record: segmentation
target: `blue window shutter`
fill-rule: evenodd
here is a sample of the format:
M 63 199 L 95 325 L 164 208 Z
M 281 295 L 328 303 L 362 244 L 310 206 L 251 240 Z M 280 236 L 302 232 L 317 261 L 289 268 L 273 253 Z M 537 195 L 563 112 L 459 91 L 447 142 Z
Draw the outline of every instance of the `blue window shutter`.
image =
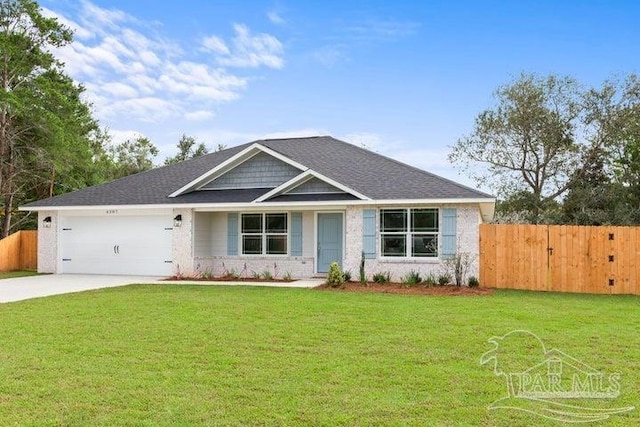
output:
M 234 256 L 238 255 L 238 213 L 228 213 L 227 220 L 227 255 Z
M 302 256 L 303 252 L 303 248 L 302 213 L 300 212 L 292 212 L 291 215 L 291 250 L 290 252 L 291 256 Z
M 364 209 L 363 212 L 363 227 L 362 231 L 363 235 L 363 250 L 365 258 L 370 259 L 376 259 L 376 209 Z
M 441 259 L 450 259 L 454 257 L 456 253 L 457 239 L 457 227 L 456 223 L 457 219 L 457 210 L 454 208 L 444 208 L 441 210 L 442 218 L 442 228 L 441 232 L 442 242 L 442 248 Z

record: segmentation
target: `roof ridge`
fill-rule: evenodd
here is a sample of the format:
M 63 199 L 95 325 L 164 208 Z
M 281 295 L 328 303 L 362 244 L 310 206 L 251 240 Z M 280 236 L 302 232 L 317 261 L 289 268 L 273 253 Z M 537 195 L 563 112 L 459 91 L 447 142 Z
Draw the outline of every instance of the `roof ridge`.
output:
M 309 139 L 316 139 L 329 137 L 330 138 L 332 137 L 329 135 L 315 135 L 313 136 L 303 136 L 293 137 L 271 138 L 264 138 L 253 141 L 252 143 L 255 143 L 271 141 L 284 141 L 288 140 Z

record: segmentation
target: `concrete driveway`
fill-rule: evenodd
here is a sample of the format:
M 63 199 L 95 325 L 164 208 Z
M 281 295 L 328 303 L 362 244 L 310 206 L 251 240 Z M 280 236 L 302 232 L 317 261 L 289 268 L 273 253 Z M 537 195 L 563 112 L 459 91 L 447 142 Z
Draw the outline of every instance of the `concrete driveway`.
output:
M 0 303 L 24 300 L 33 298 L 104 288 L 122 286 L 137 283 L 151 283 L 156 282 L 161 278 L 157 277 L 125 276 L 89 275 L 69 274 L 54 274 L 5 279 L 0 280 Z
M 65 274 L 54 274 L 5 279 L 0 279 L 0 303 L 4 303 L 54 295 L 77 292 L 95 289 L 123 286 L 138 283 L 151 283 L 173 285 L 216 285 L 229 286 L 234 285 L 280 287 L 311 288 L 318 286 L 325 282 L 325 279 L 311 279 L 297 280 L 289 283 L 281 282 L 227 282 L 205 281 L 164 281 L 162 277 L 135 276 L 99 275 Z

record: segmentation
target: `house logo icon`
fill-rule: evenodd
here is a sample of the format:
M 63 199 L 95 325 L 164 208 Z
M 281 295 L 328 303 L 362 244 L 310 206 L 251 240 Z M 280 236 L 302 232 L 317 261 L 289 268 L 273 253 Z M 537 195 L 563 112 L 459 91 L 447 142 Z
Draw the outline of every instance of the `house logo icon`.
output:
M 514 330 L 500 337 L 492 337 L 487 341 L 495 347 L 483 354 L 480 360 L 481 365 L 493 363 L 495 375 L 506 378 L 508 396 L 497 400 L 488 406 L 488 410 L 506 409 L 522 411 L 558 421 L 573 423 L 584 423 L 606 420 L 612 415 L 633 411 L 635 407 L 624 407 L 610 408 L 607 400 L 603 408 L 603 399 L 611 400 L 620 396 L 621 388 L 620 373 L 604 373 L 555 348 L 547 350 L 542 340 L 532 332 L 524 330 Z

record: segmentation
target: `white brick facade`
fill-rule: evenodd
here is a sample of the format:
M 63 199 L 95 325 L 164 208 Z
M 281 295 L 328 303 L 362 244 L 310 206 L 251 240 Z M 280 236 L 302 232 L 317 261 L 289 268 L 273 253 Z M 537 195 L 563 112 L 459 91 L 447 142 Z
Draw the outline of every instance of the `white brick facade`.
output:
M 173 209 L 173 216 L 181 215 L 182 220 L 181 227 L 173 227 L 173 246 L 172 251 L 173 271 L 175 276 L 191 277 L 195 275 L 194 265 L 193 244 L 194 228 L 193 213 L 193 209 Z
M 261 274 L 268 271 L 273 277 L 281 278 L 286 274 L 290 275 L 294 278 L 308 278 L 314 276 L 314 258 L 294 257 L 279 258 L 269 257 L 197 257 L 194 261 L 195 265 L 194 270 L 199 274 L 211 274 L 215 276 L 223 276 L 228 273 L 234 273 L 246 278 L 252 278 L 254 274 Z
M 174 272 L 186 277 L 207 274 L 219 276 L 232 271 L 247 278 L 266 271 L 281 277 L 288 272 L 295 278 L 316 277 L 314 232 L 315 224 L 313 212 L 304 212 L 304 252 L 302 257 L 255 256 L 227 256 L 212 248 L 212 254 L 194 254 L 194 240 L 199 239 L 216 241 L 210 246 L 214 248 L 226 243 L 226 224 L 220 224 L 226 219 L 226 214 L 212 214 L 214 225 L 195 226 L 193 212 L 188 209 L 175 209 L 174 214 L 182 214 L 182 227 L 174 229 Z M 380 257 L 379 221 L 376 221 L 376 241 L 378 258 L 365 260 L 365 270 L 369 280 L 374 273 L 389 272 L 393 281 L 400 281 L 403 276 L 412 271 L 418 271 L 423 278 L 430 274 L 437 276 L 444 272 L 441 260 L 425 258 L 419 259 L 403 258 L 385 259 Z M 481 220 L 478 208 L 474 205 L 440 205 L 439 207 L 456 207 L 457 241 L 457 253 L 468 253 L 472 262 L 468 275 L 478 275 L 479 227 Z M 343 270 L 350 272 L 355 281 L 358 277 L 363 247 L 362 229 L 363 225 L 363 210 L 374 206 L 351 206 L 344 209 L 344 231 Z M 194 233 L 212 233 L 214 229 L 217 236 L 198 236 L 194 237 Z
M 180 215 L 182 220 L 181 227 L 173 227 L 172 246 L 173 275 L 185 277 L 194 277 L 205 273 L 219 276 L 232 272 L 248 277 L 268 271 L 271 275 L 281 277 L 289 273 L 294 279 L 318 276 L 316 266 L 316 245 L 317 211 L 303 211 L 303 255 L 298 257 L 282 256 L 226 256 L 227 233 L 226 212 L 194 213 L 193 209 L 182 208 L 173 210 L 172 216 Z M 389 272 L 393 281 L 400 281 L 403 276 L 412 271 L 418 271 L 423 278 L 432 273 L 435 277 L 444 271 L 440 259 L 380 258 L 379 220 L 376 214 L 376 235 L 377 259 L 365 259 L 365 272 L 370 280 L 374 273 Z M 363 211 L 376 206 L 352 206 L 332 212 L 342 212 L 344 221 L 343 271 L 349 271 L 354 281 L 358 278 L 363 246 Z M 468 253 L 473 261 L 468 275 L 478 275 L 479 237 L 480 214 L 477 205 L 441 205 L 428 207 L 456 207 L 457 253 Z M 58 273 L 58 248 L 59 216 L 56 211 L 41 211 L 38 215 L 38 271 L 44 273 Z M 51 217 L 51 228 L 44 228 L 43 224 L 45 217 Z
M 58 271 L 57 261 L 58 245 L 57 233 L 58 225 L 58 215 L 56 211 L 38 211 L 38 218 L 38 272 L 43 273 L 57 273 Z M 48 216 L 52 219 L 49 227 L 43 227 L 44 221 Z
M 430 274 L 437 276 L 444 272 L 442 262 L 438 259 L 425 258 L 421 259 L 400 258 L 394 259 L 389 258 L 385 259 L 380 257 L 380 227 L 379 220 L 376 220 L 376 245 L 377 259 L 365 259 L 365 271 L 369 279 L 376 273 L 390 272 L 392 281 L 400 281 L 403 276 L 412 271 L 419 272 L 423 278 Z M 440 205 L 439 207 L 451 207 L 456 208 L 457 240 L 457 253 L 468 253 L 472 262 L 468 275 L 478 276 L 479 240 L 479 225 L 481 220 L 478 208 L 472 205 Z M 371 209 L 371 207 L 347 207 L 346 216 L 346 248 L 343 269 L 351 272 L 352 278 L 358 279 L 363 247 L 362 231 L 363 225 L 363 209 Z M 411 206 L 397 206 L 401 207 L 413 207 Z

